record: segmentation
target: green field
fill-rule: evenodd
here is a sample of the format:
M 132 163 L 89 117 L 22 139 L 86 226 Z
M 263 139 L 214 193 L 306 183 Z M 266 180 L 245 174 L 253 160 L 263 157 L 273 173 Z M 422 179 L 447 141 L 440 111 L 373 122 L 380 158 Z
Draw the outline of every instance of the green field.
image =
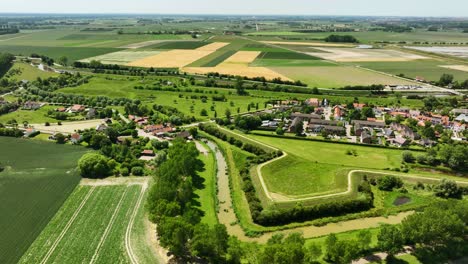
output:
M 43 78 L 47 78 L 51 77 L 58 76 L 58 74 L 53 72 L 49 72 L 43 71 L 26 63 L 19 62 L 14 64 L 10 70 L 10 71 L 20 69 L 21 73 L 16 75 L 12 75 L 11 78 L 12 79 L 19 81 L 24 80 L 33 81 L 37 79 L 38 77 Z
M 456 65 L 461 63 L 441 61 L 443 60 L 413 60 L 415 61 L 399 62 L 369 62 L 355 63 L 363 67 L 371 69 L 396 75 L 403 74 L 408 77 L 412 78 L 421 77 L 429 81 L 438 81 L 443 73 L 452 74 L 455 80 L 462 81 L 468 79 L 468 72 L 466 72 L 440 67 L 438 66 L 443 65 Z
M 320 66 L 316 67 L 270 67 L 275 71 L 295 80 L 299 80 L 307 84 L 311 87 L 328 88 L 338 88 L 350 85 L 394 84 L 412 84 L 411 82 L 385 75 L 353 67 L 345 66 L 327 67 L 329 66 Z
M 333 62 L 322 60 L 314 60 L 292 59 L 268 59 L 263 58 L 259 59 L 256 59 L 253 63 L 249 64 L 252 66 L 267 67 L 318 67 L 337 66 L 337 64 Z M 334 69 L 329 69 L 332 70 Z
M 0 46 L 0 51 L 22 56 L 29 56 L 34 53 L 36 54 L 43 55 L 53 58 L 54 60 L 58 60 L 60 57 L 65 56 L 68 58 L 69 63 L 79 60 L 100 55 L 118 51 L 122 49 L 114 48 L 102 48 L 80 47 L 55 47 L 33 46 L 19 46 L 21 45 L 13 46 L 4 46 Z
M 297 39 L 297 38 L 305 40 L 313 40 L 322 39 L 332 34 L 341 35 L 351 35 L 357 38 L 362 43 L 386 41 L 398 42 L 402 41 L 411 42 L 439 42 L 443 41 L 448 42 L 453 42 L 466 43 L 466 34 L 461 32 L 451 31 L 433 32 L 422 30 L 417 30 L 413 32 L 398 33 L 394 32 L 374 31 L 350 32 L 331 32 L 309 33 L 301 33 L 288 31 L 278 32 L 279 31 L 256 32 L 248 33 L 249 36 L 265 36 L 277 39 L 278 36 L 290 37 Z
M 169 41 L 167 42 L 163 42 L 145 47 L 145 49 L 165 49 L 169 50 L 176 49 L 194 49 L 202 47 L 208 44 L 210 44 L 209 42 L 193 41 Z
M 315 193 L 327 193 L 340 191 L 344 191 L 347 186 L 347 174 L 349 170 L 358 168 L 361 169 L 382 170 L 386 168 L 392 168 L 399 167 L 401 162 L 401 150 L 348 145 L 322 142 L 269 137 L 250 134 L 249 137 L 287 152 L 288 156 L 263 167 L 262 172 L 265 181 L 269 190 L 273 192 L 289 195 L 297 196 Z M 357 156 L 346 154 L 346 150 L 356 150 Z
M 286 52 L 263 52 L 259 55 L 258 59 L 270 59 L 289 60 L 320 60 L 319 58 L 302 53 L 293 52 L 289 51 L 284 51 Z
M 132 213 L 139 199 L 142 187 L 138 185 L 116 185 L 112 186 L 80 186 L 74 192 L 22 258 L 20 263 L 37 263 L 43 261 L 47 263 L 74 263 L 94 260 L 97 263 L 130 263 L 125 246 L 125 239 L 126 231 L 132 217 Z
M 214 67 L 226 60 L 228 58 L 235 54 L 237 52 L 234 50 L 228 50 L 218 56 L 214 58 L 210 61 L 206 62 L 202 67 Z
M 42 124 L 46 122 L 57 122 L 57 120 L 51 117 L 47 116 L 47 112 L 57 108 L 57 106 L 46 105 L 37 110 L 24 110 L 20 109 L 16 111 L 6 114 L 0 116 L 0 123 L 4 124 L 12 120 L 16 120 L 17 124 L 22 125 L 25 121 L 31 124 Z
M 23 254 L 59 209 L 81 179 L 75 169 L 78 160 L 87 150 L 81 147 L 59 145 L 41 141 L 0 137 L 0 162 L 6 167 L 5 171 L 0 172 L 0 221 L 0 263 L 16 263 Z
M 112 97 L 124 97 L 134 99 L 139 99 L 146 104 L 158 104 L 176 107 L 185 114 L 205 119 L 207 118 L 200 115 L 202 109 L 208 110 L 208 116 L 213 118 L 216 110 L 217 116 L 224 116 L 225 110 L 230 109 L 232 113 L 236 113 L 238 106 L 242 112 L 246 112 L 249 103 L 259 104 L 259 108 L 263 108 L 266 100 L 261 98 L 240 96 L 235 94 L 233 90 L 217 88 L 191 87 L 196 88 L 207 92 L 204 94 L 181 91 L 180 92 L 141 90 L 134 89 L 134 86 L 145 85 L 150 85 L 154 83 L 156 79 L 146 78 L 140 81 L 140 78 L 133 77 L 109 76 L 106 79 L 103 74 L 94 77 L 86 84 L 77 87 L 61 89 L 57 92 L 79 94 L 84 94 L 88 96 L 98 96 L 102 95 Z M 212 101 L 211 97 L 213 96 L 215 91 L 220 95 L 224 94 L 227 98 L 227 102 Z M 199 96 L 204 95 L 208 97 L 208 101 L 204 103 L 199 99 L 189 99 L 193 95 Z M 175 83 L 178 83 L 179 78 L 168 78 Z M 215 112 L 210 110 L 212 105 L 214 105 Z M 190 106 L 193 106 L 193 112 L 191 112 Z M 233 106 L 230 105 L 232 100 Z

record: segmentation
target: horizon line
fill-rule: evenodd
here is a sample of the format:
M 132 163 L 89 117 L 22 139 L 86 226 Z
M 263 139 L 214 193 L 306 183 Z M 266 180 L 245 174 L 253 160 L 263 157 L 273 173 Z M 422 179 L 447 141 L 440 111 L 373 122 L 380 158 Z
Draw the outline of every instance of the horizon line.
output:
M 447 16 L 439 15 L 441 16 L 433 15 L 428 16 L 418 15 L 361 15 L 327 14 L 273 14 L 275 13 L 267 14 L 248 14 L 228 13 L 224 14 L 218 13 L 123 13 L 117 12 L 109 13 L 87 12 L 0 12 L 0 16 L 3 15 L 143 15 L 166 16 L 182 16 L 186 15 L 191 16 L 254 16 L 264 16 L 291 17 L 295 16 L 306 17 L 359 17 L 392 18 L 463 18 L 468 19 L 468 16 Z

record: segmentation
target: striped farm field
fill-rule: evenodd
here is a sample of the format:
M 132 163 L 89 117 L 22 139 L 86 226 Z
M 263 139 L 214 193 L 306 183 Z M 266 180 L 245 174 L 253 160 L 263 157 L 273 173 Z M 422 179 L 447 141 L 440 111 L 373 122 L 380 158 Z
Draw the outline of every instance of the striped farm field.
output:
M 229 43 L 219 42 L 215 42 L 210 44 L 209 44 L 193 50 L 185 49 L 181 49 L 177 50 L 175 49 L 159 53 L 159 54 L 136 60 L 131 62 L 127 64 L 128 66 L 145 67 L 168 68 L 180 68 L 190 64 L 206 56 L 227 45 Z
M 134 227 L 134 222 L 144 196 L 144 187 L 138 183 L 133 185 L 110 185 L 106 186 L 80 185 L 74 192 L 21 259 L 19 263 L 133 263 L 139 256 L 132 250 L 135 246 L 131 244 L 131 232 Z
M 61 207 L 73 191 L 80 180 L 80 176 L 75 169 L 78 159 L 88 150 L 82 147 L 67 145 L 60 145 L 38 140 L 31 140 L 0 137 L 0 160 L 5 169 L 0 175 L 0 263 L 16 263 Z

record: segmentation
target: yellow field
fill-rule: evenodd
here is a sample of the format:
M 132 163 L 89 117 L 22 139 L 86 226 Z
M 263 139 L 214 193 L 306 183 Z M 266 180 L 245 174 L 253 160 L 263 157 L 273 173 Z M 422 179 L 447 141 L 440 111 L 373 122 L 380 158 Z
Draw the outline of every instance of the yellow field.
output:
M 441 67 L 451 69 L 462 71 L 468 72 L 468 66 L 466 65 L 442 65 L 438 67 Z
M 353 47 L 356 45 L 350 44 L 331 43 L 319 42 L 295 42 L 277 41 L 260 41 L 267 44 L 286 45 L 291 45 L 310 46 L 315 46 L 319 47 L 322 46 L 327 47 L 325 46 L 332 47 Z
M 262 52 L 252 51 L 239 51 L 215 67 L 188 67 L 181 69 L 184 71 L 189 73 L 198 74 L 205 74 L 215 72 L 222 74 L 236 75 L 243 76 L 250 78 L 259 77 L 264 77 L 270 80 L 276 78 L 280 78 L 283 80 L 287 80 L 291 81 L 291 79 L 268 68 L 262 67 L 250 67 L 249 63 L 253 62 L 260 54 Z
M 256 51 L 239 51 L 224 61 L 222 64 L 227 63 L 241 63 L 248 64 L 253 62 L 261 53 L 262 52 Z
M 128 66 L 143 67 L 166 68 L 181 68 L 210 54 L 222 47 L 230 43 L 216 42 L 212 43 L 194 50 L 185 50 L 181 49 L 162 52 L 156 55 L 133 61 L 127 64 Z
M 206 51 L 215 51 L 229 44 L 230 43 L 220 42 L 214 42 L 212 43 L 198 48 L 195 50 Z
M 313 52 L 308 54 L 315 56 L 320 57 L 324 59 L 329 60 L 340 62 L 398 62 L 415 60 L 422 59 L 426 59 L 427 57 L 422 56 L 410 53 L 403 52 L 394 50 L 384 49 L 369 49 L 347 48 L 314 48 L 325 52 Z

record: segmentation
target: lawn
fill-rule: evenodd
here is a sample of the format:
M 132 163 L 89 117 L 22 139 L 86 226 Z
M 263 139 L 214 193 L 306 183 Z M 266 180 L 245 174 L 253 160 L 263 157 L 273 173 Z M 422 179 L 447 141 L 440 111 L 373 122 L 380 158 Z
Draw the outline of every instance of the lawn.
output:
M 87 150 L 81 147 L 59 145 L 37 140 L 19 139 L 0 137 L 0 163 L 7 168 L 0 174 L 0 227 L 0 263 L 16 263 L 44 228 L 59 209 L 81 179 L 75 168 L 78 160 Z
M 125 246 L 125 233 L 141 191 L 141 185 L 115 185 L 113 186 L 101 186 L 97 187 L 85 186 L 78 187 L 61 209 L 51 221 L 21 260 L 20 263 L 38 263 L 45 260 L 49 263 L 66 263 L 89 262 L 93 259 L 97 263 L 130 263 Z M 78 210 L 77 218 L 70 218 Z M 71 220 L 72 225 L 68 225 Z
M 212 226 L 218 223 L 217 217 L 216 212 L 217 214 L 216 206 L 217 208 L 216 199 L 216 164 L 214 154 L 210 151 L 205 155 L 200 153 L 200 158 L 204 164 L 204 171 L 200 173 L 200 176 L 203 180 L 201 188 L 196 190 L 195 193 L 198 197 L 196 198 L 200 205 L 199 207 L 204 213 L 201 222 Z M 202 143 L 206 150 L 209 150 L 209 147 Z
M 16 120 L 19 125 L 22 125 L 26 120 L 30 124 L 43 124 L 46 122 L 55 123 L 58 121 L 55 119 L 47 116 L 47 111 L 57 108 L 57 106 L 46 105 L 37 110 L 24 110 L 20 109 L 16 111 L 6 114 L 0 116 L 0 123 L 4 124 L 12 120 Z
M 288 156 L 277 161 L 264 166 L 262 170 L 263 177 L 269 190 L 273 192 L 288 195 L 297 196 L 320 193 L 321 194 L 347 190 L 347 173 L 352 169 L 361 169 L 382 170 L 386 168 L 392 168 L 399 167 L 401 162 L 401 150 L 348 145 L 323 142 L 268 137 L 250 134 L 246 136 L 280 149 L 288 153 Z M 357 156 L 346 154 L 347 150 L 356 150 Z

